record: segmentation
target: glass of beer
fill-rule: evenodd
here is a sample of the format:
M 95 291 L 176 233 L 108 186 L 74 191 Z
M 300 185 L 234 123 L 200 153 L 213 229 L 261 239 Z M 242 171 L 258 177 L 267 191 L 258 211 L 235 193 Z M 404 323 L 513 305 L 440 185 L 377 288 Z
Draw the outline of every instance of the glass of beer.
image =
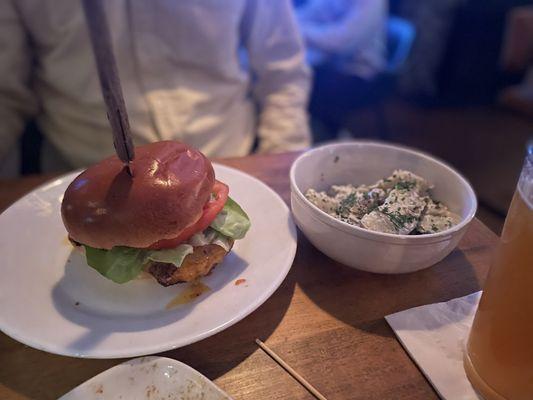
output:
M 500 399 L 511 400 L 533 400 L 533 145 L 530 145 L 524 166 L 506 219 L 501 238 L 493 258 L 491 267 L 469 337 L 464 358 L 464 365 L 467 376 L 478 393 L 486 400 Z

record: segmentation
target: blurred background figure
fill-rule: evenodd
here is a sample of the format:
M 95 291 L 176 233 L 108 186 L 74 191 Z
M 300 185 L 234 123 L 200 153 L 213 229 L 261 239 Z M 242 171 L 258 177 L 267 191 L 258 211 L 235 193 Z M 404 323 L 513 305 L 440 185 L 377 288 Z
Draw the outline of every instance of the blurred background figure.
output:
M 508 14 L 504 44 L 502 51 L 502 64 L 505 69 L 512 72 L 525 73 L 523 81 L 519 84 L 513 85 L 503 90 L 500 96 L 500 101 L 503 105 L 533 117 L 533 5 L 519 7 L 513 8 Z
M 375 78 L 385 69 L 386 61 L 385 43 L 386 39 L 387 5 L 386 0 L 309 0 L 298 8 L 297 15 L 303 37 L 307 47 L 307 58 L 314 71 L 314 81 L 310 109 L 314 124 L 315 142 L 335 138 L 347 113 L 362 104 L 366 104 L 379 94 L 376 85 Z
M 259 152 L 277 152 L 304 148 L 311 143 L 306 114 L 309 86 L 309 73 L 304 61 L 304 54 L 290 0 L 162 1 L 116 0 L 104 2 L 135 144 L 170 139 L 181 140 L 198 148 L 210 157 L 244 156 L 251 151 L 256 141 Z M 4 0 L 0 5 L 0 176 L 19 173 L 18 147 L 23 149 L 22 172 L 57 171 L 83 167 L 113 153 L 112 139 L 81 4 L 72 0 Z M 20 145 L 18 141 L 30 122 Z
M 533 119 L 528 86 L 531 51 L 529 37 L 532 31 L 531 14 L 532 0 L 362 0 L 294 0 L 301 31 L 305 41 L 308 60 L 314 69 L 316 77 L 309 109 L 313 115 L 313 135 L 316 141 L 358 139 L 387 140 L 425 150 L 444 159 L 466 174 L 476 189 L 480 202 L 478 216 L 498 234 L 501 229 L 523 161 L 526 143 L 533 133 Z

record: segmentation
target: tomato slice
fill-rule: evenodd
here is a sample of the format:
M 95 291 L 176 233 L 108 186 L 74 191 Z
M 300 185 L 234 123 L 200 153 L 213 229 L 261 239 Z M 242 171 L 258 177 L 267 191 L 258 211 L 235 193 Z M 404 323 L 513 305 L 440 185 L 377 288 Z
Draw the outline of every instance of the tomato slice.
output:
M 156 249 L 173 248 L 186 241 L 193 235 L 206 229 L 212 222 L 223 208 L 228 198 L 229 189 L 227 185 L 219 181 L 215 181 L 213 188 L 213 197 L 204 205 L 203 212 L 201 216 L 197 222 L 181 231 L 177 237 L 172 239 L 163 239 L 151 245 L 148 249 Z

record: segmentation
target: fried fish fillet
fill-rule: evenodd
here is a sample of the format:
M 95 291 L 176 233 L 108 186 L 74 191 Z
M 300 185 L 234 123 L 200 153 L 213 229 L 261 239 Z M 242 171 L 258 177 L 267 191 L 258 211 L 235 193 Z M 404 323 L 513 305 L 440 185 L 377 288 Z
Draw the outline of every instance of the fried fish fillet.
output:
M 228 252 L 221 246 L 214 244 L 209 244 L 195 247 L 193 253 L 186 256 L 182 264 L 178 269 L 174 264 L 154 262 L 149 266 L 148 271 L 161 285 L 168 286 L 182 282 L 189 282 L 209 274 L 216 265 L 220 263 Z

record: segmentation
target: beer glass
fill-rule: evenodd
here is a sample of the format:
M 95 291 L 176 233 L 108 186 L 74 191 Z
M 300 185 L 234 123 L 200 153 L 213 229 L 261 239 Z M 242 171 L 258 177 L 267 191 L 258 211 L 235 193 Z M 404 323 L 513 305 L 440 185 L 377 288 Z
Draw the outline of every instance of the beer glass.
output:
M 500 399 L 511 400 L 533 400 L 533 145 L 530 145 L 524 166 L 506 219 L 501 238 L 493 258 L 491 267 L 469 337 L 464 358 L 464 365 L 467 376 L 478 393 L 486 400 Z

